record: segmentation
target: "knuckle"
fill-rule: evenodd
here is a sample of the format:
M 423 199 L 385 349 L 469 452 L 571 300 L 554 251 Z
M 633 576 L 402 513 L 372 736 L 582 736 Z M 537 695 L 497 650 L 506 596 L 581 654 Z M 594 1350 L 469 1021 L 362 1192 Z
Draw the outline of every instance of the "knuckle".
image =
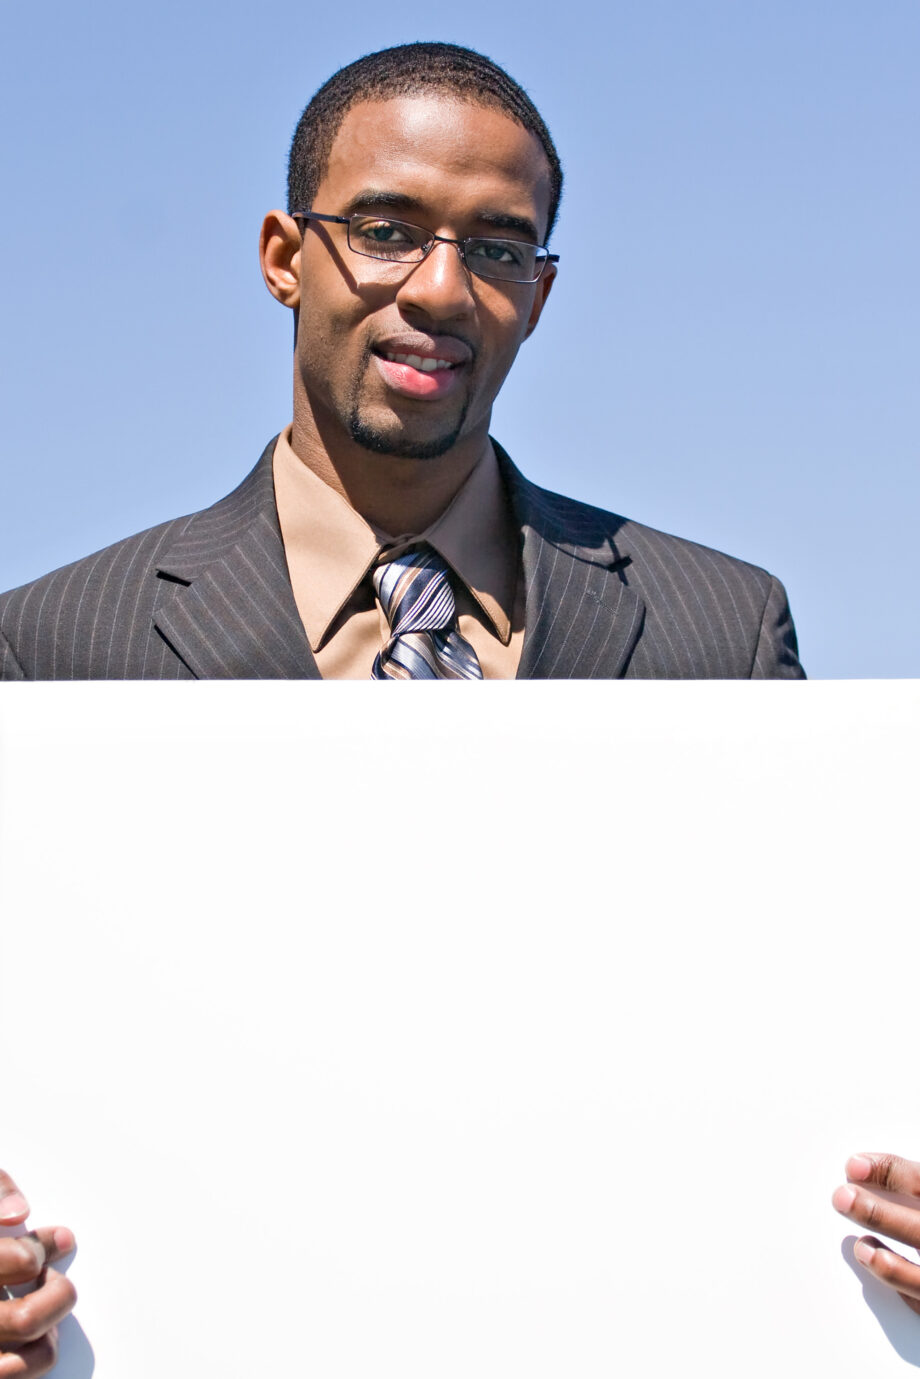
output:
M 874 1176 L 879 1186 L 889 1190 L 896 1176 L 899 1160 L 892 1154 L 882 1154 L 875 1157 L 875 1172 Z
M 882 1280 L 886 1282 L 893 1282 L 899 1278 L 901 1261 L 896 1255 L 884 1249 L 878 1249 L 872 1262 L 875 1274 Z
M 44 1262 L 44 1252 L 34 1239 L 28 1236 L 23 1236 L 10 1241 L 7 1253 L 5 1272 L 11 1274 L 15 1273 L 17 1282 L 25 1282 L 39 1274 Z
M 871 1197 L 866 1197 L 862 1202 L 857 1204 L 862 1206 L 861 1218 L 869 1227 L 878 1228 L 882 1226 L 884 1218 L 884 1210 L 878 1199 Z
M 40 1327 L 37 1326 L 35 1308 L 30 1295 L 14 1304 L 7 1317 L 5 1329 L 9 1336 L 15 1343 L 24 1344 L 33 1339 L 36 1334 L 40 1334 Z

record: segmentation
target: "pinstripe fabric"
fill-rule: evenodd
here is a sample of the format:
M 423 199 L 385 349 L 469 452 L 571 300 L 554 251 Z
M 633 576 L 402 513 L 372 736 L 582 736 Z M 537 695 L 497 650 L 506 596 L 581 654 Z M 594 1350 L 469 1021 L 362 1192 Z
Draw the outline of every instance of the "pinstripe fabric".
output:
M 523 569 L 526 593 L 526 632 L 518 678 L 638 678 L 643 679 L 804 678 L 788 603 L 782 585 L 766 571 L 723 554 L 539 488 L 524 480 L 500 447 L 496 447 L 523 538 Z
M 200 513 L 160 525 L 0 597 L 0 680 L 63 679 L 320 678 L 293 599 L 275 510 L 270 443 L 252 474 L 227 498 Z M 522 537 L 522 569 L 526 593 L 526 630 L 518 678 L 802 678 L 793 627 L 783 587 L 767 572 L 708 549 L 540 489 L 526 481 L 496 445 L 509 496 Z
M 236 491 L 210 509 L 151 529 L 0 598 L 0 622 L 7 660 L 0 662 L 0 674 L 7 678 L 73 679 L 319 678 L 293 598 L 275 513 L 271 465 L 272 442 L 255 469 Z

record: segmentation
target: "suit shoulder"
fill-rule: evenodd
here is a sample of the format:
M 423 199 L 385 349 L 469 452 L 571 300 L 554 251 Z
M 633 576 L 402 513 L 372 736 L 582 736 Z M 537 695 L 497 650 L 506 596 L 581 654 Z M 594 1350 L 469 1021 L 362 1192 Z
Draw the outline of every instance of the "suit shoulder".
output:
M 161 553 L 185 532 L 198 514 L 191 514 L 158 524 L 141 532 L 123 539 L 0 595 L 0 622 L 5 628 L 8 619 L 30 613 L 34 616 L 41 607 L 59 606 L 61 602 L 77 598 L 91 589 L 102 597 L 108 588 L 114 588 L 143 575 L 155 565 Z
M 623 518 L 620 541 L 634 553 L 634 558 L 641 556 L 650 563 L 657 561 L 668 564 L 677 564 L 689 571 L 695 571 L 701 576 L 719 577 L 736 580 L 763 591 L 765 597 L 776 578 L 765 568 L 704 544 Z
M 13 612 L 34 607 L 38 603 L 54 605 L 62 600 L 69 603 L 84 591 L 92 591 L 97 601 L 148 573 L 172 547 L 182 548 L 184 557 L 194 557 L 195 553 L 232 544 L 262 506 L 273 501 L 271 460 L 277 438 L 272 439 L 254 468 L 235 489 L 212 505 L 195 512 L 166 521 L 110 545 L 0 596 L 0 623 Z
M 580 560 L 602 565 L 641 600 L 643 615 L 642 632 L 627 673 L 638 678 L 801 678 L 803 674 L 786 593 L 779 581 L 763 568 L 701 544 L 631 520 L 618 514 L 530 485 L 525 493 L 530 521 L 539 528 L 542 536 Z
M 180 592 L 206 568 L 231 550 L 256 521 L 263 521 L 273 504 L 272 441 L 251 474 L 229 495 L 203 510 L 167 521 L 124 539 L 0 596 L 0 678 L 49 679 L 147 679 L 182 678 L 189 673 L 160 630 L 159 620 Z
M 638 567 L 644 564 L 680 567 L 690 573 L 694 571 L 739 579 L 763 590 L 765 596 L 775 578 L 762 567 L 698 542 L 663 531 L 610 511 L 531 485 L 532 497 L 547 517 L 554 518 L 560 529 L 570 533 L 570 541 L 590 544 L 591 537 L 607 539 L 627 568 L 630 563 Z
M 183 517 L 160 524 L 113 544 L 0 596 L 0 678 L 37 680 L 90 679 L 169 678 L 165 647 L 154 636 L 153 615 L 158 603 L 175 595 L 177 585 L 157 578 L 161 556 L 174 544 L 195 518 Z

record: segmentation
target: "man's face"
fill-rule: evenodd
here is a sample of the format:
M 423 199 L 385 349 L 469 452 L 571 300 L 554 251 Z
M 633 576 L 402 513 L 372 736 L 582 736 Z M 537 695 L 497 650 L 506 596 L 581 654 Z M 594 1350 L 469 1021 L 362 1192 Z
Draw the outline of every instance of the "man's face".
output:
M 327 451 L 346 436 L 368 450 L 420 459 L 442 455 L 460 440 L 485 443 L 492 404 L 521 344 L 536 325 L 555 270 L 549 265 L 537 284 L 509 283 L 470 275 L 453 245 L 436 244 L 422 263 L 395 265 L 359 256 L 348 248 L 344 226 L 310 222 L 304 233 L 296 354 L 298 380 Z M 373 214 L 412 223 L 450 239 L 478 235 L 544 242 L 550 196 L 549 164 L 537 139 L 502 112 L 436 94 L 361 103 L 349 110 L 334 141 L 328 168 L 310 209 L 329 214 Z M 421 360 L 441 360 L 434 370 Z

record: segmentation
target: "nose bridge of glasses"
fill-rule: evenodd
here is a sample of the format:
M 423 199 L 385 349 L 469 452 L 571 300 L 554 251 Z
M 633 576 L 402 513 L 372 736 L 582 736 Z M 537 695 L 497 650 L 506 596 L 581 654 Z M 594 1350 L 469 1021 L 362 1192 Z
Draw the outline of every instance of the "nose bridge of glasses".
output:
M 451 245 L 456 249 L 461 262 L 465 262 L 464 245 L 466 241 L 428 232 L 427 241 L 422 247 L 424 257 L 428 257 L 433 250 L 440 244 Z
M 422 258 L 419 262 L 424 262 L 430 259 L 434 251 L 439 245 L 452 246 L 456 251 L 459 262 L 467 279 L 470 279 L 472 271 L 467 263 L 464 240 L 439 235 L 429 232 L 428 242 L 421 246 L 422 252 Z

